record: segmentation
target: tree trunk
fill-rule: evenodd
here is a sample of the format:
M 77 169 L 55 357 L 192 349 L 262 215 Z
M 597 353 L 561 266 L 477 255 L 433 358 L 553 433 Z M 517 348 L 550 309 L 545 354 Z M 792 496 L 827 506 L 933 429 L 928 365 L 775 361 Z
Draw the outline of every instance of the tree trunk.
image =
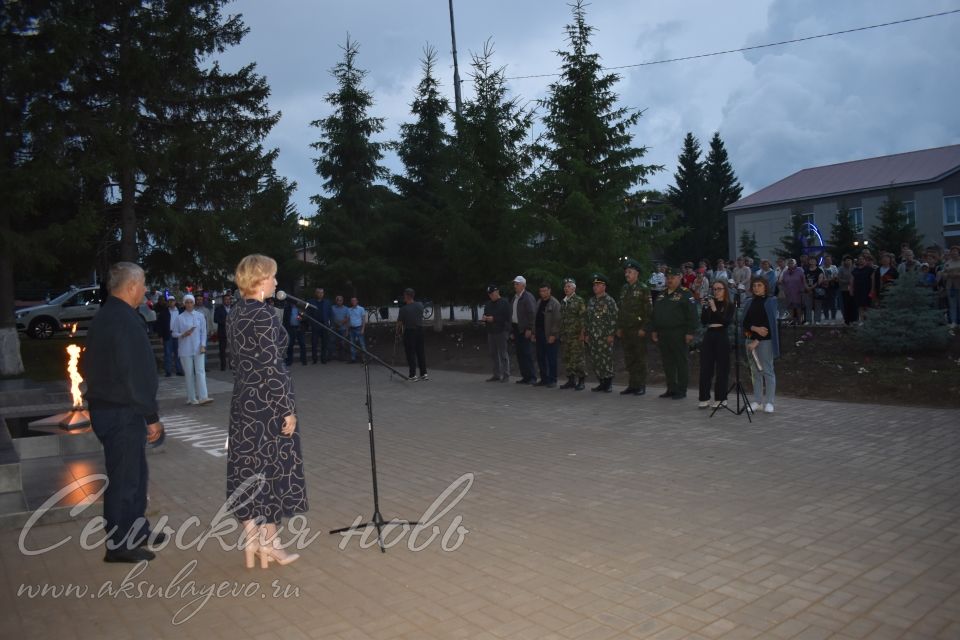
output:
M 0 258 L 0 376 L 17 376 L 23 373 L 24 369 L 20 351 L 20 344 L 14 316 L 14 285 L 13 272 L 9 254 L 7 253 Z
M 121 192 L 121 226 L 120 261 L 138 263 L 136 200 L 136 180 L 133 169 L 128 167 L 121 167 L 119 184 Z
M 433 308 L 433 331 L 439 333 L 443 331 L 442 305 L 438 302 L 435 301 L 431 303 Z

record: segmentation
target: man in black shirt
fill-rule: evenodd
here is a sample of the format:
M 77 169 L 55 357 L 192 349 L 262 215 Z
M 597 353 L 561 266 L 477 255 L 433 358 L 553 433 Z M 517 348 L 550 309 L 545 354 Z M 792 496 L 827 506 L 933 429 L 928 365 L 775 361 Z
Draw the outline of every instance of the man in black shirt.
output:
M 484 307 L 482 320 L 486 323 L 487 329 L 488 345 L 493 362 L 493 375 L 486 381 L 491 382 L 508 382 L 510 377 L 510 361 L 507 344 L 508 333 L 511 323 L 512 308 L 509 302 L 500 295 L 499 287 L 491 283 L 487 288 L 488 301 Z
M 397 323 L 398 329 L 403 331 L 405 352 L 409 370 L 409 380 L 413 381 L 420 380 L 428 380 L 425 358 L 423 330 L 421 325 L 423 314 L 423 304 L 414 300 L 415 292 L 412 288 L 408 288 L 403 291 L 404 305 L 399 309 Z M 420 374 L 418 378 L 416 374 L 418 366 Z
M 160 532 L 152 532 L 145 516 L 148 475 L 145 447 L 148 436 L 152 441 L 162 435 L 163 427 L 159 420 L 157 400 L 158 378 L 154 354 L 142 320 L 136 310 L 146 290 L 143 270 L 136 263 L 120 262 L 111 267 L 108 280 L 109 296 L 93 319 L 88 332 L 86 351 L 81 363 L 87 386 L 86 398 L 89 406 L 92 428 L 103 445 L 108 482 L 104 497 L 103 513 L 108 536 L 104 561 L 136 563 L 156 557 L 145 546 L 149 544 L 162 544 L 166 536 Z

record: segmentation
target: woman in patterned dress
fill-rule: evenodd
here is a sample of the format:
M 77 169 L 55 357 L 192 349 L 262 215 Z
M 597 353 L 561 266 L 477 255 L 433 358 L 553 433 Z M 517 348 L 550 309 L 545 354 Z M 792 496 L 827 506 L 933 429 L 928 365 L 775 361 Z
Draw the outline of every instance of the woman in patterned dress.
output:
M 255 254 L 244 258 L 237 267 L 235 277 L 243 299 L 231 310 L 228 325 L 228 342 L 231 346 L 231 362 L 235 379 L 229 418 L 229 448 L 227 470 L 227 494 L 233 514 L 244 526 L 244 548 L 247 568 L 252 568 L 257 555 L 263 568 L 273 559 L 283 566 L 297 559 L 300 554 L 288 553 L 281 548 L 277 532 L 281 519 L 307 510 L 300 437 L 297 427 L 295 401 L 290 373 L 284 361 L 288 338 L 274 310 L 264 301 L 275 293 L 277 263 L 269 257 Z

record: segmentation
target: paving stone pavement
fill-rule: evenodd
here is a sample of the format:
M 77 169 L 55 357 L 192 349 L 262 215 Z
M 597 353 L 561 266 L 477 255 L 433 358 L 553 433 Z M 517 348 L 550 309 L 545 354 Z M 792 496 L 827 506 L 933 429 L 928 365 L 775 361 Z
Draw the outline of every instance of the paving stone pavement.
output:
M 76 638 L 476 638 L 480 639 L 723 638 L 819 639 L 960 638 L 960 433 L 958 412 L 780 399 L 776 413 L 746 417 L 697 410 L 694 397 L 681 402 L 657 399 L 658 388 L 641 398 L 483 382 L 481 375 L 432 370 L 430 381 L 409 383 L 378 369 L 371 371 L 381 509 L 385 518 L 431 519 L 425 512 L 451 486 L 435 525 L 415 537 L 392 530 L 387 553 L 326 532 L 371 516 L 373 509 L 362 367 L 333 363 L 294 368 L 310 504 L 306 521 L 313 539 L 294 565 L 246 571 L 240 551 L 223 549 L 215 535 L 201 545 L 168 546 L 139 574 L 128 565 L 105 565 L 100 549 L 84 550 L 78 540 L 87 520 L 0 532 L 4 620 L 0 636 Z M 223 502 L 225 458 L 221 455 L 229 402 L 230 376 L 210 371 L 214 405 L 188 408 L 176 394 L 167 393 L 161 407 L 171 430 L 164 451 L 151 455 L 150 517 L 166 517 L 188 542 L 210 525 Z M 27 595 L 24 585 L 87 587 L 83 596 Z M 34 556 L 20 552 L 19 543 L 35 551 L 69 538 L 65 544 Z M 223 545 L 236 544 L 236 532 L 223 536 Z

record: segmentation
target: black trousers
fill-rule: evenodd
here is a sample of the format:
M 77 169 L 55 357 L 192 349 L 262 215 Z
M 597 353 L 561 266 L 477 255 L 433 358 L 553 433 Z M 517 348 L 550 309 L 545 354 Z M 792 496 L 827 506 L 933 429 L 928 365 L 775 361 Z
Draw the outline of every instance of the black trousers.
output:
M 311 350 L 312 362 L 315 363 L 318 361 L 318 354 L 317 349 L 319 340 L 320 346 L 320 350 L 319 359 L 322 363 L 326 363 L 328 359 L 328 352 L 329 348 L 328 343 L 330 337 L 325 329 L 315 325 L 311 327 Z
M 423 327 L 415 327 L 404 329 L 404 344 L 406 357 L 409 370 L 409 374 L 412 378 L 416 373 L 418 367 L 421 376 L 427 374 L 424 347 Z
M 858 320 L 859 311 L 854 297 L 847 291 L 843 291 L 841 295 L 842 297 L 842 313 L 845 324 L 848 325 Z
M 520 372 L 523 380 L 531 381 L 536 379 L 536 373 L 534 367 L 532 342 L 526 336 L 524 331 L 520 331 L 516 324 L 513 327 L 515 338 L 516 351 Z
M 104 494 L 103 513 L 108 534 L 107 549 L 111 550 L 123 547 L 135 547 L 138 541 L 150 534 L 149 523 L 146 518 L 148 470 L 145 452 L 146 438 L 146 423 L 144 417 L 128 407 L 90 409 L 91 423 L 93 430 L 103 446 L 108 483 Z
M 723 401 L 727 399 L 731 348 L 726 327 L 721 328 L 708 328 L 704 336 L 700 351 L 699 401 L 710 401 L 710 393 L 711 381 L 714 381 L 714 400 Z

